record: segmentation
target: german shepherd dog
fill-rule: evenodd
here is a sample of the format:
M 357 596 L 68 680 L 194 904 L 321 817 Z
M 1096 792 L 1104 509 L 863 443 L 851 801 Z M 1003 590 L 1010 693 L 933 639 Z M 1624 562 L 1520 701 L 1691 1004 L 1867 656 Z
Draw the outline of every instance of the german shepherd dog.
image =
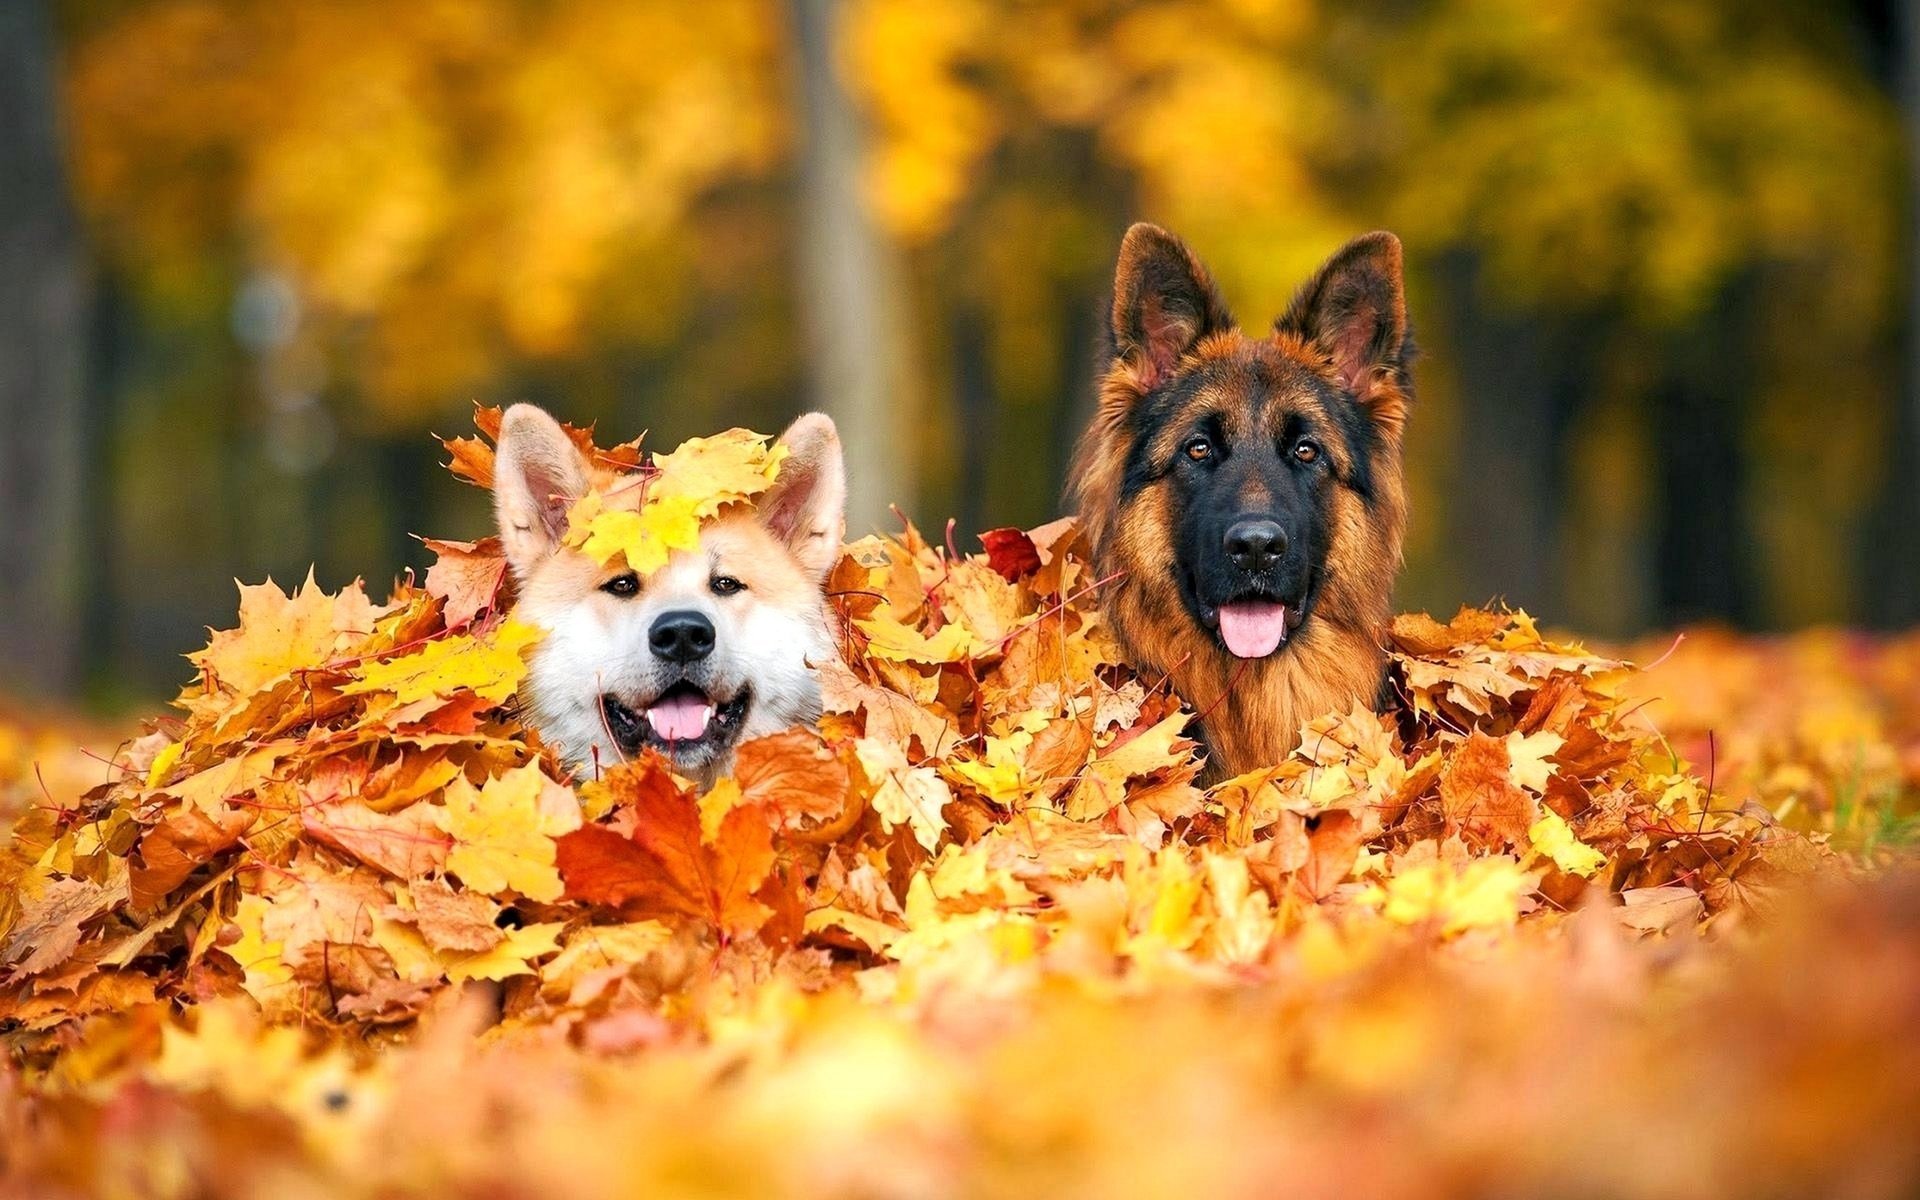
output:
M 1128 230 L 1119 255 L 1111 319 L 1112 353 L 1093 422 L 1079 444 L 1068 487 L 1106 584 L 1101 602 L 1109 624 L 1135 666 L 1168 676 L 1177 693 L 1198 713 L 1214 779 L 1277 763 L 1296 745 L 1303 722 L 1377 697 L 1383 681 L 1385 639 L 1407 514 L 1401 443 L 1411 397 L 1411 343 L 1403 293 L 1401 243 L 1389 232 L 1365 234 L 1340 250 L 1308 281 L 1269 333 L 1251 337 L 1235 324 L 1205 268 L 1180 240 L 1144 222 Z
M 502 541 L 519 590 L 514 614 L 544 630 L 520 694 L 530 723 L 577 769 L 593 771 L 650 749 L 660 751 L 682 773 L 707 786 L 730 769 L 739 742 L 818 720 L 823 705 L 817 668 L 838 654 L 823 587 L 842 547 L 846 487 L 840 442 L 831 419 L 816 413 L 798 418 L 779 439 L 789 452 L 772 487 L 755 505 L 702 524 L 697 551 L 675 551 L 667 564 L 643 579 L 618 559 L 606 566 L 564 542 L 568 506 L 595 485 L 619 504 L 638 505 L 640 489 L 614 487 L 614 476 L 585 457 L 550 415 L 525 403 L 504 413 L 497 453 L 496 510 Z

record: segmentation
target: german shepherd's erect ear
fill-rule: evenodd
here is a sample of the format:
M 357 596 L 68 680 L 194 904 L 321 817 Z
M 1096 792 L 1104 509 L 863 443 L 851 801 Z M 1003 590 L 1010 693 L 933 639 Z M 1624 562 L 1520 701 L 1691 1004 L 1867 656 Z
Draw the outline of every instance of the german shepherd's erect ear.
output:
M 1111 322 L 1115 358 L 1132 366 L 1140 389 L 1150 389 L 1169 376 L 1183 357 L 1205 336 L 1233 328 L 1234 322 L 1207 270 L 1179 239 L 1159 227 L 1144 222 L 1131 225 L 1123 240 L 1117 268 Z
M 1408 367 L 1412 352 L 1402 279 L 1403 251 L 1397 236 L 1379 230 L 1354 239 L 1334 255 L 1299 292 L 1288 309 L 1275 323 L 1275 333 L 1294 334 L 1319 346 L 1330 356 L 1337 374 L 1349 392 L 1367 408 L 1374 423 L 1399 434 L 1407 417 Z

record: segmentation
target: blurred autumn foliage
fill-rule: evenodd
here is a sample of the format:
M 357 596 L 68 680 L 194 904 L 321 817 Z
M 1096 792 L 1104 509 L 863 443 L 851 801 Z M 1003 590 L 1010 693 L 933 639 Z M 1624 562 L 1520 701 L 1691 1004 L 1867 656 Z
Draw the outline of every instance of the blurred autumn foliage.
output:
M 1609 635 L 1706 616 L 1759 626 L 1908 621 L 1916 615 L 1915 418 L 1900 11 L 1881 3 L 1521 3 L 1516 0 L 1156 0 L 1133 3 L 865 0 L 327 2 L 260 0 L 64 0 L 40 38 L 66 139 L 59 150 L 93 270 L 91 298 L 66 332 L 85 368 L 84 400 L 23 415 L 80 490 L 16 556 L 54 556 L 57 595 L 17 650 L 28 683 L 152 694 L 177 678 L 176 659 L 232 578 L 381 575 L 427 561 L 410 531 L 478 528 L 475 501 L 434 476 L 423 431 L 456 425 L 471 402 L 525 399 L 670 439 L 735 423 L 770 429 L 807 403 L 838 408 L 853 460 L 857 531 L 884 523 L 889 500 L 929 525 L 955 515 L 963 532 L 1052 517 L 1067 444 L 1083 418 L 1118 231 L 1137 216 L 1175 227 L 1215 266 L 1240 316 L 1258 327 L 1328 249 L 1366 227 L 1394 227 L 1408 243 L 1415 318 L 1426 350 L 1412 450 L 1416 513 L 1403 603 L 1438 608 L 1504 596 L 1551 619 Z

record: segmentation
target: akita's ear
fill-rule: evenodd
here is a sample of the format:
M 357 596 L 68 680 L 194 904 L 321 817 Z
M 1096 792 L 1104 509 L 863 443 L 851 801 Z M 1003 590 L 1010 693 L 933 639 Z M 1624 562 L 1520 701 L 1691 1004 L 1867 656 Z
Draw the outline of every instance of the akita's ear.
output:
M 1151 388 L 1171 374 L 1182 357 L 1203 337 L 1233 327 L 1233 320 L 1206 269 L 1178 238 L 1151 223 L 1136 223 L 1127 231 L 1121 247 L 1116 274 L 1111 322 L 1116 357 L 1132 365 L 1142 388 Z
M 589 487 L 590 471 L 587 459 L 554 418 L 537 406 L 516 403 L 503 414 L 497 446 L 494 479 L 496 519 L 507 558 L 517 578 L 522 578 L 555 549 L 565 531 L 568 509 Z
M 1327 352 L 1346 386 L 1371 410 L 1375 421 L 1396 429 L 1404 423 L 1407 400 L 1404 373 L 1411 351 L 1402 273 L 1403 257 L 1401 242 L 1392 233 L 1381 231 L 1359 236 L 1333 255 L 1296 296 L 1286 313 L 1276 323 L 1276 331 L 1310 339 Z
M 787 545 L 794 556 L 816 582 L 823 582 L 840 556 L 845 531 L 846 481 L 842 449 L 833 421 L 824 414 L 812 413 L 797 418 L 777 440 L 789 450 L 768 493 L 759 500 L 756 511 L 765 528 Z

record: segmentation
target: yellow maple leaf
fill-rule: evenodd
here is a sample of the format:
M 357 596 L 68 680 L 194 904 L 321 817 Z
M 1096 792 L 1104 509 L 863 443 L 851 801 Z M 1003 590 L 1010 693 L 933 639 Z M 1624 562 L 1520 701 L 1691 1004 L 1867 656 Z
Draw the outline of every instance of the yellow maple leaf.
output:
M 299 743 L 283 740 L 259 745 L 216 762 L 205 769 L 182 777 L 163 787 L 166 793 L 194 804 L 202 813 L 217 819 L 226 809 L 229 801 L 260 788 L 271 780 L 281 760 L 297 751 Z
M 1552 860 L 1561 870 L 1584 877 L 1592 876 L 1605 862 L 1605 856 L 1592 847 L 1580 841 L 1566 821 L 1549 808 L 1529 829 L 1529 839 L 1534 849 Z
M 461 777 L 447 788 L 444 824 L 455 842 L 447 857 L 447 868 L 469 888 L 493 896 L 510 890 L 535 901 L 550 902 L 558 899 L 564 890 L 556 865 L 555 837 L 580 827 L 579 805 L 571 790 L 548 779 L 536 765 L 527 765 L 490 780 L 478 790 Z
M 1182 736 L 1190 717 L 1183 711 L 1177 711 L 1117 747 L 1100 751 L 1091 768 L 1119 779 L 1131 779 L 1173 765 L 1192 744 Z
M 242 696 L 251 695 L 296 672 L 323 667 L 343 644 L 350 644 L 373 631 L 376 613 L 357 581 L 333 597 L 317 586 L 311 570 L 303 586 L 289 596 L 270 580 L 257 586 L 240 585 L 239 625 L 233 630 L 214 632 L 206 648 L 187 657 L 227 691 Z
M 872 618 L 856 621 L 857 625 L 869 638 L 865 651 L 870 658 L 918 664 L 939 664 L 956 662 L 983 654 L 994 647 L 977 639 L 964 625 L 949 623 L 930 635 L 897 621 L 883 605 Z
M 265 1008 L 272 1010 L 277 1004 L 290 1000 L 295 990 L 293 970 L 282 959 L 283 943 L 268 939 L 263 930 L 262 920 L 272 906 L 268 898 L 255 894 L 240 896 L 231 922 L 240 933 L 237 939 L 218 948 L 241 968 L 244 974 L 244 988 Z
M 703 519 L 714 516 L 726 505 L 755 497 L 770 488 L 789 449 L 778 442 L 769 447 L 767 436 L 737 427 L 714 436 L 690 438 L 672 452 L 653 459 L 659 473 L 650 483 L 650 499 L 688 502 L 695 517 Z
M 1368 887 L 1359 901 L 1380 911 L 1388 920 L 1407 925 L 1436 923 L 1444 937 L 1479 928 L 1502 929 L 1511 927 L 1517 919 L 1521 900 L 1533 887 L 1532 879 L 1513 859 L 1502 857 L 1473 860 L 1457 871 L 1445 861 L 1432 861 L 1415 865 Z
M 158 788 L 167 778 L 180 759 L 185 749 L 185 741 L 173 741 L 163 748 L 155 755 L 147 773 L 146 784 L 149 790 Z
M 519 975 L 532 974 L 534 969 L 528 961 L 558 950 L 558 934 L 564 927 L 564 921 L 532 924 L 509 930 L 501 941 L 486 950 L 461 954 L 442 954 L 448 979 L 455 983 L 475 979 L 496 981 Z
M 1243 857 L 1221 854 L 1208 854 L 1205 861 L 1209 894 L 1214 912 L 1214 922 L 1206 934 L 1214 953 L 1222 960 L 1234 963 L 1255 963 L 1263 957 L 1276 929 L 1276 918 L 1266 893 L 1253 885 L 1248 864 Z
M 160 1055 L 152 1066 L 153 1077 L 182 1089 L 217 1091 L 229 1101 L 243 1107 L 287 1108 L 290 1096 L 302 1093 L 301 1077 L 323 1066 L 306 1053 L 306 1035 L 296 1027 L 263 1025 L 239 1000 L 199 1005 L 197 1027 L 191 1031 L 177 1024 L 162 1027 Z
M 1190 717 L 1184 711 L 1178 711 L 1117 746 L 1100 750 L 1086 768 L 1066 806 L 1067 815 L 1074 820 L 1097 820 L 1122 802 L 1128 781 L 1174 765 L 1182 760 L 1193 743 L 1182 736 Z
M 744 795 L 738 782 L 731 777 L 723 777 L 698 801 L 702 840 L 709 845 L 716 844 L 720 836 L 722 826 L 728 814 L 743 801 Z
M 829 905 L 807 911 L 804 921 L 804 928 L 809 934 L 828 929 L 838 929 L 857 939 L 875 951 L 886 953 L 903 935 L 903 931 L 875 918 L 837 906 Z
M 672 945 L 674 937 L 672 930 L 656 919 L 624 924 L 582 927 L 571 934 L 558 954 L 539 969 L 541 991 L 553 999 L 570 999 L 578 986 L 610 968 L 628 966 L 642 962 Z
M 415 927 L 391 916 L 374 914 L 372 936 L 373 943 L 387 954 L 399 979 L 419 983 L 437 982 L 445 973 L 445 966 Z
M 1192 946 L 1205 931 L 1197 913 L 1204 882 L 1187 855 L 1171 849 L 1147 859 L 1131 861 L 1123 877 L 1133 915 L 1130 922 L 1134 930 L 1124 938 L 1124 950 L 1132 957 L 1150 959 L 1169 950 L 1184 950 Z
M 909 766 L 904 749 L 897 744 L 872 738 L 860 738 L 855 743 L 856 754 L 863 769 L 877 786 L 871 802 L 885 829 L 890 831 L 902 825 L 911 825 L 916 840 L 929 851 L 936 849 L 947 824 L 942 811 L 952 797 L 949 787 L 930 766 Z
M 1538 794 L 1545 794 L 1547 782 L 1556 766 L 1546 760 L 1564 745 L 1564 738 L 1552 732 L 1544 731 L 1524 735 L 1515 730 L 1506 738 L 1510 761 L 1510 774 L 1515 783 Z
M 537 627 L 511 618 L 490 633 L 482 636 L 451 635 L 429 642 L 421 650 L 387 660 L 366 662 L 353 671 L 355 678 L 340 690 L 346 693 L 388 692 L 403 705 L 465 689 L 496 704 L 506 701 L 515 691 L 526 674 L 524 651 L 543 636 Z
M 649 495 L 638 509 L 608 508 L 600 494 L 590 492 L 571 508 L 565 542 L 605 566 L 620 558 L 635 572 L 646 576 L 666 565 L 674 551 L 695 551 L 699 545 L 699 503 L 690 497 Z
M 956 760 L 947 763 L 950 774 L 973 786 L 992 802 L 1007 807 L 1016 807 L 1029 796 L 1023 770 L 1024 756 L 1033 739 L 1031 734 L 1022 729 L 1016 729 L 1005 737 L 988 736 L 984 739 L 983 756 L 979 759 Z
M 1005 867 L 992 866 L 986 844 L 976 842 L 966 846 L 949 844 L 934 865 L 930 880 L 932 891 L 941 900 L 950 901 L 965 897 L 979 898 L 1000 907 L 1017 907 L 1033 903 L 1037 897 Z

